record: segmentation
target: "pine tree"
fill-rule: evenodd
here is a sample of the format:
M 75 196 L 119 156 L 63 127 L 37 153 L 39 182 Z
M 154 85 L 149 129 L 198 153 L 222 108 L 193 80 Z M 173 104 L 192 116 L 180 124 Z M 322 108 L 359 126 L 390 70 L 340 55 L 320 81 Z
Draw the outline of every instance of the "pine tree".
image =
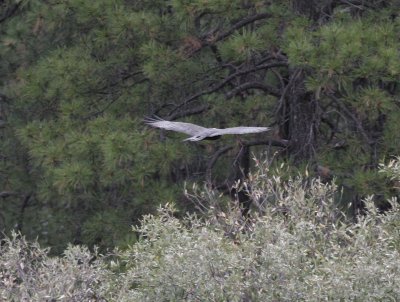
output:
M 400 142 L 398 116 L 398 80 L 399 76 L 398 5 L 396 1 L 245 1 L 241 0 L 185 1 L 181 0 L 163 1 L 32 1 L 6 1 L 4 13 L 0 15 L 0 66 L 0 191 L 0 226 L 8 230 L 16 226 L 28 235 L 37 236 L 58 250 L 66 241 L 81 242 L 108 247 L 128 241 L 129 226 L 160 203 L 181 200 L 181 208 L 188 207 L 182 196 L 183 181 L 207 182 L 215 187 L 226 189 L 251 168 L 250 153 L 277 153 L 276 162 L 289 161 L 297 165 L 307 164 L 323 176 L 334 176 L 349 190 L 351 197 L 343 202 L 356 201 L 368 194 L 387 195 L 393 192 L 377 171 L 378 162 L 398 152 Z M 182 135 L 149 130 L 142 122 L 144 116 L 155 114 L 166 119 L 193 122 L 209 127 L 252 126 L 272 126 L 275 130 L 266 135 L 246 137 L 239 147 L 232 137 L 211 143 L 189 144 L 181 142 Z

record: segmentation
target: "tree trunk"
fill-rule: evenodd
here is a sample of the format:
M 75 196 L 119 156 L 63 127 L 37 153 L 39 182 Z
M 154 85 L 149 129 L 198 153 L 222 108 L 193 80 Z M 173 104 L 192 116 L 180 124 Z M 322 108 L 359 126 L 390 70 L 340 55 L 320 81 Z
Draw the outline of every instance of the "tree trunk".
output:
M 281 131 L 290 141 L 289 153 L 294 157 L 296 162 L 305 161 L 313 161 L 316 150 L 317 129 L 320 122 L 320 115 L 318 111 L 317 101 L 313 94 L 305 91 L 304 82 L 305 77 L 302 70 L 296 70 L 291 73 L 290 80 L 288 85 L 290 85 L 288 92 L 284 100 L 285 106 L 282 106 L 281 119 Z
M 246 190 L 242 189 L 242 185 L 246 179 L 250 171 L 250 146 L 242 146 L 237 159 L 235 166 L 235 180 L 240 182 L 238 188 L 239 190 L 233 188 L 231 193 L 237 200 L 241 209 L 243 217 L 247 217 L 250 209 L 251 204 L 251 200 Z

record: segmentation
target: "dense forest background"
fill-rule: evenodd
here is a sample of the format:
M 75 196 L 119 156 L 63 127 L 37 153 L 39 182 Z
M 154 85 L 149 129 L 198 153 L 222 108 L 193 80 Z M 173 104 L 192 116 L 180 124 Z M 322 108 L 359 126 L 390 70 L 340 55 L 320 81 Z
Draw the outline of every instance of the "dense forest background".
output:
M 136 225 L 144 214 L 154 212 L 160 203 L 175 202 L 178 216 L 188 211 L 196 211 L 196 204 L 184 193 L 184 187 L 190 189 L 194 183 L 204 184 L 227 198 L 237 196 L 246 208 L 247 197 L 232 187 L 239 178 L 243 184 L 256 163 L 251 157 L 266 158 L 271 166 L 289 165 L 283 177 L 302 171 L 327 183 L 335 177 L 342 206 L 355 216 L 363 207 L 363 199 L 372 193 L 374 204 L 384 210 L 390 205 L 384 201 L 398 194 L 398 183 L 378 171 L 379 164 L 398 154 L 400 145 L 400 55 L 400 2 L 395 0 L 271 0 L 267 1 L 223 0 L 84 1 L 80 0 L 5 0 L 0 3 L 0 230 L 6 234 L 15 229 L 60 253 L 69 242 L 107 249 L 136 241 L 130 225 Z M 143 122 L 143 117 L 156 115 L 168 120 L 188 121 L 209 127 L 252 126 L 271 126 L 273 131 L 262 134 L 245 136 L 239 143 L 233 136 L 210 142 L 182 143 L 183 135 L 150 129 Z

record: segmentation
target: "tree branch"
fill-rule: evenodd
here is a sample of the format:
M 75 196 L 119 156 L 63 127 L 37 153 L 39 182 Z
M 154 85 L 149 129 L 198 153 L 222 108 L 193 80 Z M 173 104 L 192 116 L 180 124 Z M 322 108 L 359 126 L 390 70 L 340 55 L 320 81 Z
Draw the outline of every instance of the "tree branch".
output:
M 92 118 L 96 117 L 102 114 L 112 105 L 118 100 L 118 97 L 115 97 L 105 105 L 104 106 L 102 109 L 100 109 L 97 111 L 90 113 L 81 119 L 84 120 L 88 120 Z M 134 83 L 133 85 L 139 84 L 147 80 L 146 78 L 143 78 Z
M 19 1 L 9 8 L 6 11 L 0 18 L 0 23 L 4 22 L 6 20 L 14 14 L 15 14 L 19 7 L 22 2 L 23 1 Z
M 248 146 L 253 146 L 264 145 L 278 147 L 282 148 L 286 148 L 289 146 L 289 142 L 288 140 L 280 139 L 280 140 L 269 138 L 267 139 L 260 140 L 246 141 L 242 142 L 243 145 Z
M 362 126 L 361 121 L 355 116 L 351 113 L 351 112 L 338 98 L 331 94 L 330 94 L 327 96 L 334 100 L 336 104 L 338 104 L 341 109 L 354 121 L 358 129 L 363 137 L 366 141 L 369 146 L 372 143 L 370 139 Z
M 224 32 L 220 33 L 215 36 L 210 36 L 210 35 L 201 37 L 204 42 L 205 40 L 204 46 L 210 45 L 214 43 L 224 39 L 230 35 L 235 31 L 255 21 L 267 18 L 271 16 L 269 13 L 261 13 L 259 14 L 253 15 L 243 19 L 236 23 L 230 28 Z
M 242 141 L 242 145 L 245 147 L 249 147 L 253 146 L 264 145 L 278 147 L 283 148 L 287 148 L 289 144 L 289 141 L 285 140 L 278 140 L 270 138 L 261 140 L 246 141 Z M 212 175 L 211 173 L 213 168 L 217 161 L 221 156 L 234 148 L 236 146 L 225 146 L 215 152 L 211 158 L 207 165 L 206 174 L 206 180 L 208 184 L 212 184 Z
M 3 191 L 1 192 L 0 193 L 0 198 L 6 198 L 12 196 L 16 196 L 20 195 L 16 192 L 10 191 Z
M 29 193 L 29 194 L 25 196 L 22 204 L 20 210 L 18 218 L 17 226 L 17 230 L 21 232 L 23 227 L 24 217 L 25 213 L 25 209 L 26 209 L 29 203 L 30 199 L 32 195 L 32 193 Z
M 264 84 L 260 82 L 247 82 L 238 86 L 226 94 L 226 98 L 229 99 L 235 96 L 239 93 L 246 90 L 251 89 L 259 89 L 264 91 L 274 96 L 279 97 L 281 96 L 278 90 L 266 84 Z
M 221 81 L 210 88 L 201 91 L 195 94 L 190 96 L 172 110 L 170 114 L 171 115 L 175 114 L 176 111 L 182 107 L 196 100 L 200 97 L 204 95 L 210 94 L 222 88 L 233 79 L 239 76 L 252 72 L 265 69 L 269 69 L 275 67 L 283 67 L 289 64 L 285 61 L 281 61 L 277 62 L 272 63 L 259 65 L 245 70 L 242 70 L 230 75 Z M 274 89 L 275 96 L 280 93 Z
M 207 110 L 210 109 L 210 105 L 203 105 L 184 111 L 176 112 L 173 114 L 169 115 L 166 119 L 171 121 L 183 117 L 185 117 L 202 113 Z
M 208 163 L 207 165 L 206 176 L 206 180 L 207 184 L 211 185 L 212 183 L 212 173 L 211 175 L 212 169 L 217 161 L 221 156 L 229 151 L 235 147 L 233 146 L 226 146 L 222 148 L 215 152 L 211 159 Z
M 201 45 L 201 46 L 197 48 L 190 53 L 189 57 L 193 56 L 195 54 L 205 47 L 208 46 L 214 45 L 215 43 L 224 39 L 231 35 L 233 32 L 253 22 L 270 17 L 271 15 L 267 13 L 259 13 L 261 14 L 256 14 L 245 18 L 232 25 L 229 29 L 219 34 L 215 34 L 218 30 L 218 28 L 213 29 L 208 33 L 200 37 Z

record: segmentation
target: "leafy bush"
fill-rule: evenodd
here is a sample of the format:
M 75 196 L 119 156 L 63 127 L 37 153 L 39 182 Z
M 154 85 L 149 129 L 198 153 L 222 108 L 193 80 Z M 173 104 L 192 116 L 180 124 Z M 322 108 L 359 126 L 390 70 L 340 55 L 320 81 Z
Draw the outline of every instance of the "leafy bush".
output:
M 398 231 L 400 215 L 396 202 L 392 201 L 392 210 L 382 215 L 374 208 L 372 200 L 365 200 L 369 213 L 359 217 L 357 222 L 348 221 L 336 208 L 335 196 L 337 188 L 314 179 L 309 182 L 300 177 L 284 181 L 278 176 L 269 176 L 267 170 L 261 168 L 259 173 L 253 177 L 251 195 L 263 213 L 250 221 L 242 221 L 236 211 L 215 213 L 205 222 L 193 217 L 180 221 L 164 208 L 158 217 L 147 216 L 138 230 L 142 235 L 142 240 L 123 255 L 128 265 L 128 279 L 133 281 L 135 285 L 131 295 L 141 301 L 173 300 L 206 301 L 293 301 L 348 300 L 368 301 L 400 299 L 400 268 L 399 251 L 400 235 Z
M 23 238 L 14 233 L 11 237 L 4 240 L 0 249 L 0 301 L 102 301 L 104 288 L 108 286 L 111 279 L 110 273 L 105 267 L 104 259 L 96 259 L 97 255 L 89 252 L 87 248 L 76 246 L 69 246 L 64 253 L 64 257 L 48 257 L 48 249 L 42 249 L 36 242 L 30 243 Z
M 210 198 L 208 218 L 200 218 L 195 215 L 188 215 L 182 219 L 174 217 L 173 206 L 168 206 L 159 210 L 159 216 L 144 216 L 141 226 L 134 229 L 142 236 L 138 242 L 122 252 L 116 251 L 117 256 L 111 263 L 107 257 L 89 252 L 86 248 L 70 246 L 61 258 L 52 258 L 35 243 L 29 243 L 15 235 L 3 242 L 0 252 L 0 299 L 15 301 L 103 301 L 319 301 L 323 300 L 354 301 L 400 301 L 400 211 L 396 199 L 390 201 L 392 208 L 385 213 L 380 213 L 374 206 L 371 198 L 365 200 L 366 212 L 354 221 L 348 220 L 336 207 L 336 198 L 339 193 L 335 185 L 323 183 L 317 179 L 308 180 L 300 176 L 285 180 L 272 174 L 261 162 L 259 170 L 243 188 L 247 189 L 258 210 L 249 219 L 243 219 L 236 208 L 222 211 L 215 204 L 215 194 L 209 191 L 198 198 Z M 398 179 L 398 161 L 382 166 L 382 170 L 390 177 Z

